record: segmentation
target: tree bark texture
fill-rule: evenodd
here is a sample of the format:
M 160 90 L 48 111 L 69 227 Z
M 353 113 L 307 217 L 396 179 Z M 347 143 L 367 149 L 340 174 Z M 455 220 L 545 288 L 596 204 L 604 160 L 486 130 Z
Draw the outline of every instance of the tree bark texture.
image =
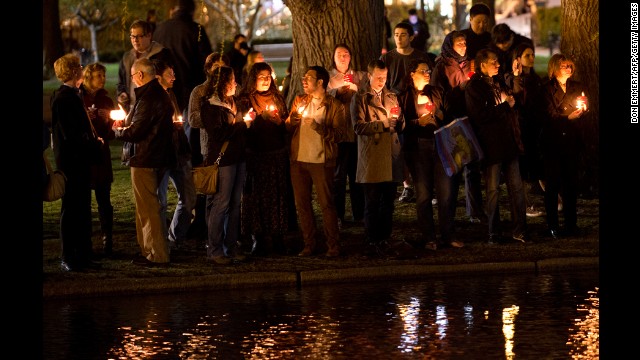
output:
M 288 7 L 292 15 L 293 56 L 291 87 L 287 101 L 288 105 L 295 96 L 303 92 L 301 80 L 308 66 L 319 65 L 329 69 L 332 63 L 334 46 L 339 43 L 346 43 L 351 49 L 351 64 L 354 69 L 366 71 L 368 61 L 380 58 L 381 48 L 380 39 L 383 35 L 384 27 L 383 19 L 384 9 L 384 0 L 288 0 L 284 2 Z
M 60 27 L 59 4 L 59 0 L 43 0 L 43 68 L 43 80 L 47 80 L 54 76 L 53 64 L 57 59 L 63 55 L 63 47 L 62 36 Z
M 584 170 L 582 174 L 580 183 L 584 188 L 580 189 L 582 193 L 597 193 L 598 189 L 599 167 L 599 0 L 563 0 L 562 6 L 561 37 L 560 50 L 563 54 L 571 57 L 576 64 L 577 69 L 573 77 L 584 85 L 588 91 L 589 111 L 581 121 L 581 129 L 585 145 L 585 151 L 583 160 Z

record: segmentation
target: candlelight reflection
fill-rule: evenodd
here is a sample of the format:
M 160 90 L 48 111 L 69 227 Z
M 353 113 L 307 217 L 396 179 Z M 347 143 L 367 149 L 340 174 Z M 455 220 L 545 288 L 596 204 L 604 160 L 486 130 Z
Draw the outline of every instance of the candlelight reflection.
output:
M 515 354 L 513 350 L 515 333 L 515 319 L 518 314 L 519 310 L 519 306 L 513 305 L 510 307 L 502 309 L 502 320 L 503 324 L 502 329 L 505 339 L 505 358 L 508 360 L 515 359 Z
M 575 319 L 573 326 L 569 328 L 569 336 L 568 343 L 571 347 L 570 353 L 572 359 L 599 359 L 599 289 L 597 286 L 593 291 L 589 291 L 586 304 L 578 304 L 577 310 L 584 315 Z

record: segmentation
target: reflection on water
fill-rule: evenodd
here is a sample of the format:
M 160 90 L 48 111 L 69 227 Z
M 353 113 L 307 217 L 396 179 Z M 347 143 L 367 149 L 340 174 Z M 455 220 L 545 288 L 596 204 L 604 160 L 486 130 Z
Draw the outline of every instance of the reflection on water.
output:
M 340 284 L 288 289 L 229 290 L 163 295 L 71 300 L 52 300 L 45 302 L 43 312 L 43 358 L 52 359 L 424 359 L 597 359 L 599 355 L 598 271 L 587 271 L 582 273 L 560 274 L 479 275 L 475 276 L 432 278 L 417 282 Z

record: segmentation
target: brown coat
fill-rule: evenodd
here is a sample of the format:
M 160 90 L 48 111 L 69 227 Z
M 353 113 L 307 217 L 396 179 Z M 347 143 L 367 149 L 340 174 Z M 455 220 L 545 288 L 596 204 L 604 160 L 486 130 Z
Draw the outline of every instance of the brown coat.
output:
M 342 141 L 346 136 L 345 130 L 341 123 L 344 117 L 344 108 L 341 102 L 328 94 L 326 94 L 321 106 L 326 106 L 325 121 L 322 125 L 312 121 L 311 128 L 322 136 L 325 156 L 325 166 L 335 166 L 338 150 L 337 143 Z M 295 113 L 302 104 L 309 104 L 311 101 L 311 95 L 304 94 L 297 96 L 294 100 L 288 117 L 285 123 L 288 132 L 292 134 L 291 145 L 290 160 L 293 161 L 298 158 L 298 154 L 300 138 L 300 121 L 292 121 L 291 114 Z

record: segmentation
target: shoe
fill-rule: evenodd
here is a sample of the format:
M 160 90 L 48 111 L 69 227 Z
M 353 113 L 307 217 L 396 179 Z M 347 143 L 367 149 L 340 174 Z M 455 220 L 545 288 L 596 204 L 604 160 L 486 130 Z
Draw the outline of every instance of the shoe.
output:
M 213 256 L 211 259 L 212 262 L 219 265 L 227 265 L 232 263 L 232 259 L 228 257 L 224 256 Z
M 526 216 L 529 217 L 538 217 L 544 214 L 542 213 L 544 212 L 535 209 L 532 205 L 531 207 L 527 207 L 526 212 Z
M 105 256 L 111 256 L 112 254 L 113 241 L 111 237 L 107 235 L 103 235 L 102 239 L 103 241 L 103 252 Z
M 408 187 L 404 187 L 403 191 L 398 200 L 399 202 L 408 203 L 409 203 L 415 200 L 414 194 L 414 190 L 412 188 Z
M 438 204 L 438 201 L 435 197 L 431 202 L 433 206 L 434 206 Z
M 469 219 L 470 222 L 476 224 L 477 224 L 481 223 L 481 219 L 480 218 L 471 216 Z
M 454 240 L 449 243 L 451 247 L 456 248 L 460 248 L 464 247 L 464 243 L 462 241 Z
M 299 253 L 298 254 L 299 257 L 307 257 L 311 256 L 313 252 L 310 247 L 306 247 L 306 245 L 303 250 Z
M 370 258 L 377 258 L 382 256 L 382 253 L 377 243 L 370 242 L 365 245 L 363 252 L 363 256 Z
M 78 269 L 69 263 L 65 261 L 61 261 L 60 267 L 61 265 L 61 270 L 67 272 L 77 271 Z
M 427 242 L 427 243 L 424 248 L 425 250 L 436 251 L 437 249 L 437 243 L 435 242 Z
M 488 238 L 487 244 L 492 245 L 499 244 L 500 242 L 500 236 L 496 234 L 490 234 Z
M 549 236 L 554 240 L 558 240 L 560 237 L 559 231 L 556 229 L 550 229 L 548 232 Z
M 340 255 L 339 250 L 333 249 L 332 250 L 328 250 L 325 256 L 329 258 L 334 258 L 339 256 Z
M 523 233 L 524 234 L 513 235 L 512 238 L 514 240 L 524 244 L 525 242 L 526 244 L 527 239 L 526 235 Z
M 152 267 L 154 263 L 145 257 L 141 255 L 139 255 L 131 261 L 132 264 L 142 266 Z
M 237 262 L 242 262 L 246 260 L 247 258 L 247 256 L 243 254 L 239 253 L 238 253 L 231 256 L 231 260 Z

